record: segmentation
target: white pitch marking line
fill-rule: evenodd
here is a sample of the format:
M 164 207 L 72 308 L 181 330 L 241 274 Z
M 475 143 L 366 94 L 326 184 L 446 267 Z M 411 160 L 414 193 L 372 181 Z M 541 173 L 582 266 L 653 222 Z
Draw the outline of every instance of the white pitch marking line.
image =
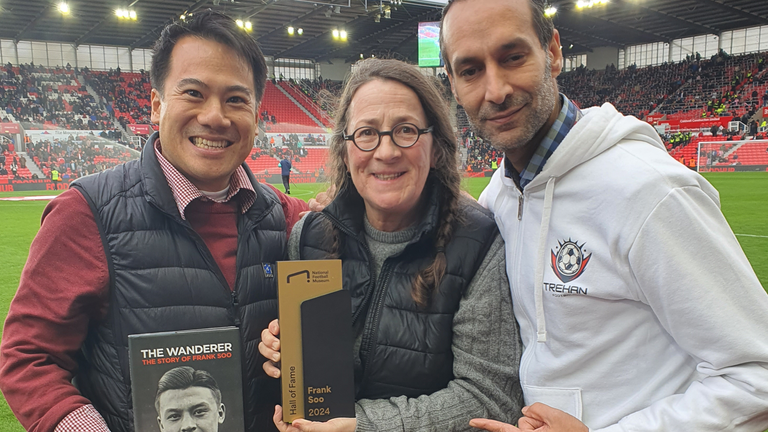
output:
M 29 196 L 25 197 L 10 197 L 0 198 L 0 201 L 28 201 L 51 200 L 57 197 L 56 196 Z
M 751 237 L 758 238 L 768 238 L 768 236 L 760 235 L 741 234 L 734 234 L 737 236 Z

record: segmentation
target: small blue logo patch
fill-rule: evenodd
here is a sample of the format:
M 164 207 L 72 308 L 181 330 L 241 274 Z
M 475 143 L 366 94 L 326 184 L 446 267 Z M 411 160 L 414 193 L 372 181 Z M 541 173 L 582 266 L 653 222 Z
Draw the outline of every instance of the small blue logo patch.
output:
M 271 263 L 262 263 L 262 267 L 264 272 L 264 276 L 267 278 L 274 278 L 274 274 Z

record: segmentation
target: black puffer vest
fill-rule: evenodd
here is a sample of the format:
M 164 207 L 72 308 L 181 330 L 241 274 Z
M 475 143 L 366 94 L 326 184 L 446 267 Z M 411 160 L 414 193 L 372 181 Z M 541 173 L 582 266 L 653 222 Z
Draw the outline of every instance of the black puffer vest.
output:
M 275 403 L 279 403 L 279 381 L 266 376 L 262 369 L 263 358 L 257 351 L 260 333 L 277 314 L 275 280 L 266 276 L 261 264 L 286 259 L 286 225 L 282 207 L 272 190 L 257 183 L 248 170 L 257 194 L 256 201 L 246 213 L 238 217 L 237 277 L 234 291 L 230 290 L 224 276 L 201 238 L 186 221 L 181 219 L 171 191 L 154 152 L 155 134 L 146 144 L 140 160 L 132 161 L 101 173 L 83 178 L 72 185 L 81 191 L 92 208 L 102 239 L 110 271 L 109 308 L 105 321 L 92 325 L 81 350 L 79 370 L 74 382 L 82 394 L 89 399 L 105 419 L 112 432 L 133 432 L 133 421 L 127 336 L 133 334 L 235 325 L 240 328 L 243 351 L 243 385 L 246 431 L 275 430 L 271 419 Z
M 354 187 L 347 188 L 323 212 L 310 214 L 304 224 L 300 244 L 300 259 L 325 259 L 331 250 L 328 221 L 340 232 L 344 289 L 351 293 L 353 321 L 365 320 L 360 354 L 363 368 L 362 377 L 356 380 L 357 398 L 377 399 L 401 396 L 416 397 L 444 389 L 453 378 L 452 328 L 454 316 L 470 282 L 483 260 L 498 231 L 492 216 L 478 205 L 463 201 L 463 223 L 455 230 L 452 239 L 445 249 L 447 261 L 446 274 L 427 308 L 419 309 L 411 297 L 412 280 L 419 270 L 431 264 L 436 253 L 434 245 L 439 213 L 438 198 L 442 187 L 431 179 L 424 188 L 429 195 L 429 206 L 415 236 L 403 252 L 385 260 L 377 281 L 372 280 L 372 258 L 365 239 L 363 216 L 364 202 Z

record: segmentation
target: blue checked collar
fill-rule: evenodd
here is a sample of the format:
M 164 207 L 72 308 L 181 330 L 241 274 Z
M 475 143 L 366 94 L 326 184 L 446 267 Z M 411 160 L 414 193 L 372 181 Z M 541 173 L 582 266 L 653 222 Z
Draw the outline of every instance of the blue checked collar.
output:
M 506 157 L 504 159 L 505 176 L 514 180 L 519 186 L 521 190 L 537 176 L 542 170 L 544 165 L 576 123 L 583 115 L 579 108 L 564 95 L 560 93 L 562 108 L 559 115 L 547 134 L 541 142 L 530 161 L 522 173 L 518 173 Z

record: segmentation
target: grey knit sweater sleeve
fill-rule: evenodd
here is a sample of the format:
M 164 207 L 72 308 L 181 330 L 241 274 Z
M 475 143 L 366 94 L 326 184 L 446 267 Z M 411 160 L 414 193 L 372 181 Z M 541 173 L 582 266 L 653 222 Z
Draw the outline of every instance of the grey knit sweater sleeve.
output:
M 454 378 L 445 389 L 416 398 L 398 397 L 377 400 L 363 399 L 356 402 L 357 431 L 474 431 L 468 424 L 470 419 L 479 417 L 494 419 L 514 424 L 520 416 L 523 400 L 518 373 L 522 349 L 517 324 L 513 316 L 510 290 L 506 270 L 503 239 L 497 236 L 466 292 L 453 321 Z M 290 259 L 298 259 L 298 241 L 304 220 L 294 226 L 289 244 Z

